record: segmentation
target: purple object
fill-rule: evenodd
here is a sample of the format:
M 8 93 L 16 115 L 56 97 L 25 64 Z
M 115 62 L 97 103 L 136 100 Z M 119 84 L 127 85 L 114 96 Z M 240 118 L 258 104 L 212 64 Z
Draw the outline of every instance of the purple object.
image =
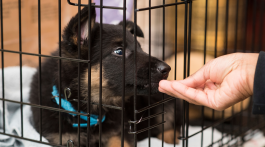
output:
M 123 10 L 115 9 L 109 9 L 103 8 L 103 18 L 102 16 L 103 23 L 112 24 L 117 24 L 121 21 L 123 20 Z M 108 6 L 123 7 L 123 0 L 103 0 L 103 6 Z M 126 8 L 127 6 L 126 13 L 126 20 L 131 19 L 132 13 L 133 4 L 133 0 L 126 0 Z M 96 22 L 100 22 L 100 8 L 96 8 Z M 93 1 L 97 4 L 95 5 L 100 5 L 100 0 L 95 0 Z

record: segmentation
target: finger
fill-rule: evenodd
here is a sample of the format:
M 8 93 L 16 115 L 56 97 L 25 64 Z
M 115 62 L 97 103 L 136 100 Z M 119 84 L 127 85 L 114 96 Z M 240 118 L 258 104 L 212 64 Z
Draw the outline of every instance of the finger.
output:
M 163 93 L 165 93 L 174 97 L 178 97 L 172 93 L 173 90 L 171 86 L 169 85 L 171 85 L 169 81 L 163 80 L 161 82 L 160 80 L 159 87 L 159 91 Z
M 202 67 L 202 68 L 192 75 L 185 79 L 180 81 L 179 82 L 189 87 L 193 87 L 193 88 L 197 87 L 201 87 L 201 85 L 205 85 L 204 84 L 209 78 L 209 73 L 210 75 L 208 68 L 209 70 L 208 66 L 210 65 L 207 64 Z
M 162 92 L 168 95 L 173 97 L 182 99 L 190 103 L 197 105 L 202 105 L 198 103 L 193 100 L 186 97 L 185 97 L 177 92 L 176 91 L 173 95 L 172 93 L 165 90 L 166 91 Z
M 178 96 L 171 92 L 172 90 L 168 91 L 167 89 L 168 89 L 168 88 L 164 89 L 163 88 L 159 87 L 159 91 L 166 94 L 176 98 L 175 97 L 178 98 Z M 170 88 L 170 87 L 169 88 Z
M 185 99 L 192 101 L 194 101 L 194 103 L 196 103 L 209 107 L 213 108 L 212 107 L 211 103 L 209 101 L 208 96 L 205 92 L 200 89 L 195 89 L 187 86 L 179 82 L 175 81 L 171 84 L 172 88 L 167 90 L 170 90 L 175 91 L 174 94 L 175 94 L 180 97 L 180 98 Z M 172 91 L 168 91 L 170 92 Z
M 167 94 L 173 97 L 175 97 L 183 99 L 186 101 L 189 101 L 187 102 L 191 103 L 198 105 L 202 105 L 193 100 L 189 98 L 184 96 L 178 92 L 173 89 L 171 85 L 172 85 L 172 81 L 168 81 L 164 80 L 162 81 L 160 81 L 159 86 L 160 84 L 159 89 L 159 91 Z
M 176 92 L 172 95 L 174 96 L 170 95 L 173 97 L 179 98 L 184 100 L 188 102 L 189 103 L 197 105 L 203 105 L 195 101 L 194 100 L 184 96 L 181 94 L 177 92 Z M 176 96 L 177 95 L 179 96 Z
M 222 85 L 219 89 L 214 90 L 207 88 L 207 90 L 204 89 L 203 91 L 196 89 L 188 87 L 185 85 L 179 82 L 174 82 L 172 85 L 172 89 L 176 91 L 174 94 L 180 93 L 179 94 L 184 96 L 186 100 L 187 99 L 190 99 L 200 104 L 219 111 L 223 110 L 229 107 L 238 102 L 240 101 L 234 97 L 232 92 L 230 88 L 229 90 L 229 86 Z
M 204 105 L 207 104 L 204 101 L 199 100 L 199 101 L 195 98 L 193 97 L 195 96 L 191 96 L 188 94 L 189 95 L 185 94 L 187 95 L 183 94 L 185 93 L 184 91 L 186 90 L 179 90 L 177 85 L 174 85 L 179 82 L 175 81 L 171 81 L 161 80 L 159 84 L 159 88 L 161 92 L 166 93 L 171 96 L 180 98 L 194 104 L 199 105 Z M 193 93 L 203 93 L 204 96 L 207 96 L 204 93 L 202 88 L 198 88 L 193 90 L 197 91 Z M 182 86 L 178 86 L 180 87 L 184 87 L 184 89 L 187 89 L 188 87 L 184 85 Z M 208 102 L 207 105 L 205 106 L 208 106 L 209 108 Z M 192 87 L 191 89 L 193 89 Z

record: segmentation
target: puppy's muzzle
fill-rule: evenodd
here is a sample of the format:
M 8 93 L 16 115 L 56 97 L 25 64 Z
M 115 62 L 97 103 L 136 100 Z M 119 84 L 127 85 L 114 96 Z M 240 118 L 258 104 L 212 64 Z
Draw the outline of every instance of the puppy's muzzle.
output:
M 171 69 L 172 68 L 168 65 L 162 62 L 160 62 L 157 66 L 158 75 L 159 73 L 162 77 L 162 79 L 167 79 L 168 76 Z

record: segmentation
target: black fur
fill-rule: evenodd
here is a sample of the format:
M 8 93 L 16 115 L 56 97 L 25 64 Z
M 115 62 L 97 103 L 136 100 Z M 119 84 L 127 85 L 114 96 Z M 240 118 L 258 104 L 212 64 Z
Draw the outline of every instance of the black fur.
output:
M 132 33 L 133 34 L 135 34 L 134 31 L 135 31 L 134 28 L 134 23 L 130 21 L 126 21 L 126 29 Z M 136 27 L 136 36 L 140 37 L 144 37 L 144 35 L 140 27 L 137 25 Z M 123 21 L 119 23 L 119 25 L 123 25 L 124 24 Z
M 126 48 L 125 83 L 126 97 L 125 106 L 125 140 L 131 147 L 133 144 L 133 135 L 128 135 L 129 127 L 128 120 L 134 120 L 133 106 L 134 106 L 133 98 L 134 90 L 134 50 L 135 46 L 133 33 L 135 32 L 132 26 L 134 26 L 133 22 L 127 20 L 126 45 L 123 44 L 123 33 L 122 22 L 118 25 L 103 24 L 102 33 L 102 42 L 100 42 L 100 25 L 95 22 L 95 9 L 93 8 L 91 12 L 92 23 L 91 24 L 91 39 L 86 33 L 87 29 L 88 9 L 84 8 L 81 12 L 81 31 L 80 42 L 81 48 L 80 53 L 80 59 L 88 60 L 88 42 L 90 39 L 91 45 L 91 65 L 92 69 L 91 76 L 91 102 L 99 102 L 99 67 L 100 47 L 102 44 L 102 72 L 103 76 L 102 101 L 103 104 L 121 106 L 122 88 L 122 57 L 113 52 L 119 48 Z M 30 99 L 31 103 L 58 108 L 58 105 L 52 101 L 52 88 L 55 84 L 59 89 L 59 83 L 58 79 L 61 75 L 61 93 L 63 94 L 63 89 L 68 87 L 71 89 L 72 95 L 69 100 L 77 99 L 80 94 L 80 100 L 88 100 L 88 89 L 87 78 L 90 74 L 87 63 L 79 63 L 67 60 L 61 60 L 61 74 L 59 76 L 58 59 L 46 58 L 41 66 L 41 81 L 39 81 L 39 71 L 34 75 L 31 87 Z M 40 132 L 40 124 L 42 129 L 42 135 L 48 139 L 51 143 L 59 144 L 59 112 L 32 107 L 33 117 L 33 124 L 37 131 Z M 148 106 L 148 99 L 149 87 L 148 83 L 149 73 L 149 55 L 143 52 L 139 43 L 137 43 L 137 101 L 136 107 L 139 109 Z M 63 40 L 61 43 L 61 53 L 62 57 L 78 59 L 78 31 L 77 22 L 78 14 L 71 19 L 63 34 Z M 121 131 L 121 111 L 104 107 L 102 107 L 102 115 L 106 115 L 106 119 L 102 124 L 102 145 L 107 146 L 109 138 L 116 136 L 120 137 Z M 158 93 L 158 82 L 163 79 L 167 78 L 170 67 L 165 63 L 152 56 L 151 58 L 151 94 L 157 94 L 151 97 L 151 104 L 161 100 L 163 95 Z M 64 146 L 69 138 L 74 141 L 76 146 L 78 144 L 77 135 L 77 128 L 72 128 L 72 123 L 77 122 L 77 118 L 73 118 L 70 114 L 65 113 L 61 113 L 62 123 L 62 132 L 63 142 Z M 165 130 L 173 129 L 174 123 L 173 102 L 165 103 L 165 109 L 168 113 L 164 116 L 166 121 Z M 90 146 L 94 147 L 98 146 L 99 136 L 98 132 L 99 126 L 91 127 L 90 134 Z M 176 131 L 180 131 L 180 102 L 176 100 L 177 107 L 176 122 Z M 85 147 L 87 138 L 86 128 L 81 128 L 80 145 Z M 156 136 L 161 133 L 161 126 L 151 130 L 151 136 Z M 137 125 L 137 130 L 145 128 L 149 125 L 147 120 Z M 91 105 L 91 114 L 98 114 L 99 110 L 98 105 Z M 162 122 L 161 116 L 151 119 L 151 125 Z M 151 114 L 162 112 L 162 107 L 160 106 L 151 109 Z M 147 131 L 137 135 L 138 140 L 148 137 Z M 145 35 L 137 25 L 137 30 L 135 35 L 142 37 Z M 87 112 L 87 105 L 81 103 L 79 107 L 81 111 Z M 75 102 L 71 102 L 77 111 L 79 105 Z M 58 56 L 58 50 L 51 55 Z M 80 85 L 78 83 L 78 72 L 80 76 Z M 39 91 L 39 82 L 41 82 L 41 91 Z M 144 113 L 140 113 L 137 117 L 140 118 Z M 42 111 L 42 117 L 39 116 Z M 80 91 L 77 90 L 80 86 Z M 40 123 L 40 118 L 43 121 Z M 143 116 L 146 117 L 147 113 Z

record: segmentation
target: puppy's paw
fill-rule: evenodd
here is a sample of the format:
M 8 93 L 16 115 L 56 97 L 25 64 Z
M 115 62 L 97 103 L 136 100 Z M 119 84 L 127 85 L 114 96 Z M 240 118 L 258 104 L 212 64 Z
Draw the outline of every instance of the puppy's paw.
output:
M 121 138 L 117 136 L 114 136 L 110 138 L 107 144 L 107 147 L 120 147 L 121 145 Z M 124 147 L 130 147 L 130 146 L 124 139 Z
M 178 140 L 179 134 L 178 130 L 177 132 L 176 130 L 176 137 L 174 138 L 174 130 L 172 129 L 170 130 L 164 131 L 164 142 L 171 144 L 174 144 L 174 140 L 175 140 L 175 143 L 178 144 L 179 144 L 179 138 Z M 156 137 L 161 140 L 162 140 L 162 133 L 161 133 Z

